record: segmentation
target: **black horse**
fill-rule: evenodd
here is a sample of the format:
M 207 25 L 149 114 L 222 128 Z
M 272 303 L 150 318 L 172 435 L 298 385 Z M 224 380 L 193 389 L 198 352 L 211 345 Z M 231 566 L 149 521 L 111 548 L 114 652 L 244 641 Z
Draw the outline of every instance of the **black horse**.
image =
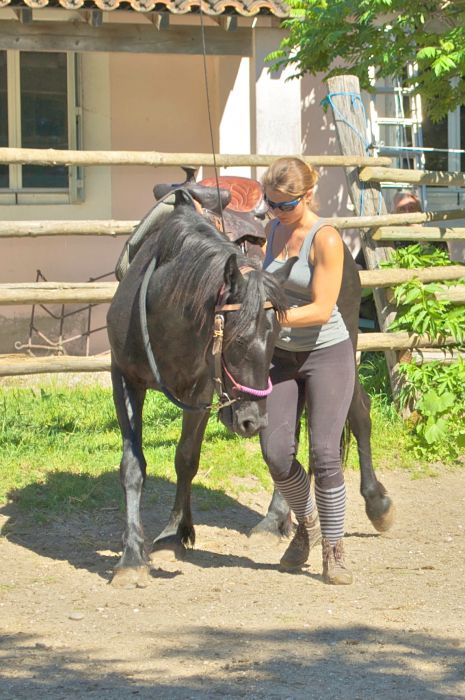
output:
M 120 475 L 126 502 L 126 526 L 123 538 L 123 552 L 113 579 L 116 585 L 145 585 L 149 563 L 140 516 L 140 499 L 147 468 L 142 447 L 142 410 L 147 388 L 161 390 L 183 410 L 182 430 L 175 457 L 177 480 L 175 503 L 167 526 L 155 541 L 154 547 L 170 549 L 178 553 L 195 540 L 191 509 L 191 482 L 198 469 L 201 446 L 215 387 L 220 398 L 219 417 L 226 426 L 242 436 L 253 436 L 266 422 L 266 395 L 270 392 L 268 370 L 279 327 L 278 318 L 287 308 L 281 287 L 297 258 L 291 259 L 275 276 L 254 268 L 246 257 L 195 209 L 189 196 L 179 190 L 174 211 L 158 218 L 133 259 L 115 294 L 107 316 L 112 362 L 113 395 L 123 441 Z

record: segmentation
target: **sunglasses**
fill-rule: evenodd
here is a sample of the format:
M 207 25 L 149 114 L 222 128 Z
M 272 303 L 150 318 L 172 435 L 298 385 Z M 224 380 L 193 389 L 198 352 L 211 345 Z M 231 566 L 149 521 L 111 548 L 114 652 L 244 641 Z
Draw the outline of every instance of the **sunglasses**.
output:
M 306 194 L 304 194 L 295 199 L 284 202 L 274 202 L 269 199 L 265 196 L 265 201 L 269 207 L 273 210 L 278 209 L 283 212 L 288 212 L 294 210 Z

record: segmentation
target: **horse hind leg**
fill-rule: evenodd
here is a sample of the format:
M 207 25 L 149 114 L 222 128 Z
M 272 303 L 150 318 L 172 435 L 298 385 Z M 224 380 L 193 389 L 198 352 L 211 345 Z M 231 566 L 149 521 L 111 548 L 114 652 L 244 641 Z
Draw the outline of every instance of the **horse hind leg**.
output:
M 290 537 L 294 530 L 290 509 L 280 492 L 275 486 L 266 516 L 250 531 L 249 536 L 253 539 L 264 536 L 274 536 L 278 538 L 286 537 Z
M 115 569 L 111 585 L 123 588 L 146 587 L 149 579 L 149 561 L 144 545 L 144 533 L 140 515 L 140 505 L 142 490 L 146 475 L 146 463 L 142 449 L 142 411 L 146 390 L 137 389 L 129 385 L 118 368 L 112 366 L 113 397 L 123 441 L 123 451 L 120 467 L 120 478 L 124 493 L 126 509 L 126 526 L 123 535 L 123 553 Z
M 249 534 L 250 537 L 261 537 L 265 535 L 275 536 L 279 538 L 290 538 L 294 531 L 294 526 L 292 520 L 292 513 L 287 503 L 282 495 L 275 486 L 272 497 L 266 516 L 253 528 Z M 302 383 L 299 387 L 296 424 L 295 429 L 295 452 L 297 453 L 300 440 L 301 424 L 301 417 L 305 407 L 305 396 L 304 387 Z
M 193 523 L 191 507 L 191 489 L 192 481 L 198 470 L 202 441 L 210 412 L 192 412 L 184 411 L 181 436 L 176 449 L 175 464 L 177 479 L 175 502 L 167 525 L 153 543 L 152 558 L 152 564 L 158 560 L 175 559 L 182 559 L 188 546 L 195 545 L 195 531 Z
M 360 464 L 361 476 L 360 490 L 365 502 L 366 514 L 377 531 L 382 532 L 389 530 L 393 524 L 395 516 L 395 509 L 392 501 L 382 483 L 378 481 L 373 468 L 370 440 L 371 436 L 370 399 L 360 383 L 358 377 L 356 378 L 353 398 L 349 409 L 348 418 L 350 429 L 356 438 Z

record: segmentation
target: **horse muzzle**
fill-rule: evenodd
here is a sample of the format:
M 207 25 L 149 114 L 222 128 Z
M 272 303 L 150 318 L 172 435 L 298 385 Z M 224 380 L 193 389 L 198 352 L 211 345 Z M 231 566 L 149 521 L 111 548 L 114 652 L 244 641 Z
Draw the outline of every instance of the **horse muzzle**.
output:
M 265 401 L 247 401 L 241 400 L 236 403 L 221 409 L 218 414 L 221 421 L 228 429 L 242 437 L 251 437 L 267 426 L 268 420 Z

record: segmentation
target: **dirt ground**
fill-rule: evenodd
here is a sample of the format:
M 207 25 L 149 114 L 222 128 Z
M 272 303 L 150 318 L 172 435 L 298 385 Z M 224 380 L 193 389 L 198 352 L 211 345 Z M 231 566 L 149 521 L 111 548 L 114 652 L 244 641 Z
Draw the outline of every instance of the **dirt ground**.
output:
M 367 520 L 358 490 L 358 473 L 347 473 L 349 498 L 346 549 L 356 582 L 350 587 L 333 587 L 322 584 L 320 551 L 312 552 L 308 568 L 300 574 L 281 573 L 276 564 L 287 543 L 249 539 L 247 533 L 265 511 L 270 494 L 245 491 L 240 500 L 231 500 L 223 510 L 194 510 L 198 543 L 183 561 L 156 564 L 146 589 L 120 590 L 109 585 L 111 569 L 117 559 L 123 514 L 109 509 L 37 527 L 10 504 L 0 510 L 0 628 L 0 698 L 100 699 L 145 698 L 234 698 L 364 700 L 451 698 L 465 698 L 465 544 L 465 470 L 454 472 L 439 470 L 438 476 L 414 480 L 405 472 L 378 474 L 395 500 L 398 520 L 387 535 L 378 535 Z M 172 502 L 173 488 L 165 484 L 160 491 L 156 512 L 143 511 L 147 538 L 152 538 L 161 530 Z

